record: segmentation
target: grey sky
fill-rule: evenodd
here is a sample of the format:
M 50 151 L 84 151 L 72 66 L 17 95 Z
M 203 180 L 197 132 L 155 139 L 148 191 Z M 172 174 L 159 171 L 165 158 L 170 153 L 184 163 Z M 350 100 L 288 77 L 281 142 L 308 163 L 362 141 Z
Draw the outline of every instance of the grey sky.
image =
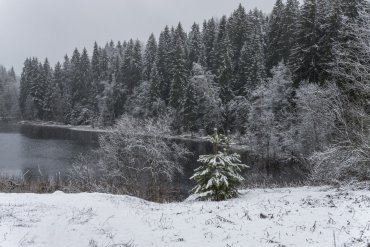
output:
M 248 9 L 258 8 L 267 13 L 271 11 L 275 0 L 0 0 L 0 63 L 9 68 L 13 66 L 20 74 L 25 58 L 34 56 L 43 59 L 47 56 L 53 66 L 58 60 L 62 61 L 64 54 L 71 54 L 75 47 L 81 49 L 85 46 L 90 52 L 95 40 L 101 45 L 110 40 L 121 41 L 131 38 L 138 38 L 145 42 L 152 31 L 157 36 L 166 24 L 175 26 L 180 20 L 187 31 L 194 21 L 201 23 L 205 18 L 220 17 L 223 13 L 228 15 L 237 7 L 240 2 Z

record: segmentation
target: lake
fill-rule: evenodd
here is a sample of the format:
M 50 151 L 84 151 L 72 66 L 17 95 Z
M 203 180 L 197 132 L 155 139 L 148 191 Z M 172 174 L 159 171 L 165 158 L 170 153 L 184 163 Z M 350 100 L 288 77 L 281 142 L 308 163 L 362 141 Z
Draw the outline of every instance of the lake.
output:
M 56 175 L 61 176 L 66 174 L 76 158 L 81 154 L 87 153 L 98 147 L 98 136 L 104 131 L 81 129 L 75 127 L 31 124 L 15 125 L 5 124 L 0 122 L 0 173 L 14 175 L 22 175 L 27 173 L 27 176 L 38 177 L 52 177 Z M 236 151 L 241 155 L 241 161 L 245 164 L 249 165 L 251 169 L 246 169 L 243 174 L 246 178 L 245 183 L 250 185 L 270 183 L 281 184 L 303 181 L 307 173 L 298 166 L 294 161 L 282 162 L 265 160 L 256 155 L 251 154 L 247 149 L 241 149 Z M 188 161 L 182 164 L 184 171 L 183 175 L 175 177 L 175 182 L 178 186 L 187 190 L 192 184 L 189 179 L 197 166 L 197 159 L 200 154 L 211 153 L 212 147 L 209 142 L 194 139 L 174 138 L 173 140 L 188 147 L 194 154 Z
M 72 140 L 52 139 L 42 139 L 32 138 L 21 133 L 20 126 L 9 124 L 0 123 L 0 173 L 12 175 L 21 175 L 26 174 L 34 176 L 41 176 L 45 177 L 57 175 L 65 175 L 75 159 L 82 153 L 86 153 L 92 150 L 95 146 L 87 144 L 82 144 Z

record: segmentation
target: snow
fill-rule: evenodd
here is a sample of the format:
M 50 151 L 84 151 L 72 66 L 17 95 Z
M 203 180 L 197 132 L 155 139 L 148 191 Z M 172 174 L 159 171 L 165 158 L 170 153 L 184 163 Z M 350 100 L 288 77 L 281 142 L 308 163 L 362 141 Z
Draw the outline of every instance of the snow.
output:
M 190 198 L 184 202 L 163 204 L 153 203 L 132 197 L 93 193 L 69 194 L 58 192 L 51 194 L 0 194 L 0 247 L 29 246 L 79 246 L 142 246 L 146 247 L 151 246 L 261 246 L 366 246 L 370 241 L 370 191 L 337 190 L 326 187 L 302 187 L 300 188 L 242 190 L 240 198 L 222 202 L 198 202 Z

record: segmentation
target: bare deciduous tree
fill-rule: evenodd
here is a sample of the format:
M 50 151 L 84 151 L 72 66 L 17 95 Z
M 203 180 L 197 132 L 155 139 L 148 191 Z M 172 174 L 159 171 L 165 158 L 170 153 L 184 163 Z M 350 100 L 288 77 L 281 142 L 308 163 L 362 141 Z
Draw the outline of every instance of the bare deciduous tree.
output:
M 182 165 L 186 158 L 190 153 L 186 148 L 171 141 L 170 136 L 171 132 L 169 124 L 172 122 L 166 118 L 154 120 L 150 119 L 144 120 L 136 119 L 129 116 L 123 116 L 114 127 L 100 137 L 100 148 L 91 160 L 85 156 L 81 158 L 76 163 L 72 172 L 72 176 L 78 179 L 72 179 L 72 184 L 79 185 L 84 184 L 83 190 L 95 190 L 113 193 L 123 193 L 142 197 L 150 199 L 157 199 L 161 196 L 163 185 L 168 186 L 175 176 L 182 173 Z

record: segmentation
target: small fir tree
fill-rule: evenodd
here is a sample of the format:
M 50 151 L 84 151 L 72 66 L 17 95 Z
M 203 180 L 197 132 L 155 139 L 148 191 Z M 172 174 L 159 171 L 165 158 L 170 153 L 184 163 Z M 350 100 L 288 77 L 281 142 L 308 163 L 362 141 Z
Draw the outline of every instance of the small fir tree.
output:
M 236 197 L 238 196 L 238 192 L 237 188 L 244 179 L 239 173 L 243 169 L 248 167 L 246 164 L 241 164 L 240 155 L 235 153 L 231 154 L 230 151 L 230 138 L 226 135 L 218 134 L 215 128 L 215 132 L 211 140 L 213 147 L 213 154 L 205 155 L 201 155 L 198 160 L 201 164 L 201 166 L 195 170 L 195 174 L 189 179 L 195 180 L 197 184 L 192 191 L 196 194 L 202 194 L 200 198 L 203 199 L 209 199 L 213 201 L 220 201 Z M 223 151 L 219 151 L 220 147 L 223 147 Z

